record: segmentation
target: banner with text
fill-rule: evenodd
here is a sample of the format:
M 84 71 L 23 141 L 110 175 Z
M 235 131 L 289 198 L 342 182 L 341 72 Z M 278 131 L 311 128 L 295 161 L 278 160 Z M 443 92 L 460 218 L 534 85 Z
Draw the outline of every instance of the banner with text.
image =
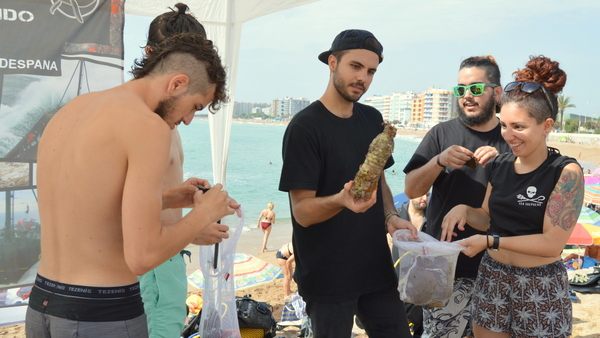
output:
M 40 253 L 40 227 L 35 179 L 37 144 L 47 123 L 62 106 L 77 95 L 107 89 L 121 84 L 123 80 L 123 46 L 124 0 L 3 0 L 0 4 L 0 91 L 0 207 L 0 245 L 0 293 L 7 297 L 0 297 L 0 322 L 6 322 L 10 317 L 2 310 L 27 302 L 29 286 L 33 281 Z

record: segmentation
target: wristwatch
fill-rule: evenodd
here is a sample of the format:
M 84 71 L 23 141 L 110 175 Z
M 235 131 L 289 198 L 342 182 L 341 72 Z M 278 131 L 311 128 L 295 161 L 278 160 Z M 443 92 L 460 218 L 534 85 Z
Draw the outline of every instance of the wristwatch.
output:
M 489 248 L 493 251 L 499 251 L 499 244 L 500 236 L 496 234 L 494 234 L 493 237 L 493 243 L 491 247 Z

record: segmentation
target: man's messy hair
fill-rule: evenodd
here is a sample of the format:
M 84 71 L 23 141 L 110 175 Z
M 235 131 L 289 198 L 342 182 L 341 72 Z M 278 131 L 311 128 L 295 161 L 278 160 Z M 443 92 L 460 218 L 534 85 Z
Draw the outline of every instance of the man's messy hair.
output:
M 461 62 L 459 69 L 460 70 L 464 68 L 480 68 L 485 70 L 487 81 L 491 83 L 496 85 L 501 86 L 500 79 L 500 70 L 498 65 L 495 59 L 492 55 L 487 55 L 483 56 L 475 56 L 467 58 Z
M 201 33 L 181 33 L 168 38 L 156 45 L 141 59 L 135 60 L 131 73 L 135 79 L 141 79 L 147 76 L 155 76 L 173 73 L 185 74 L 189 79 L 189 94 L 206 93 L 212 84 L 216 86 L 214 98 L 209 105 L 209 110 L 212 114 L 220 108 L 220 104 L 228 101 L 226 90 L 226 73 L 216 49 L 211 40 L 207 40 Z

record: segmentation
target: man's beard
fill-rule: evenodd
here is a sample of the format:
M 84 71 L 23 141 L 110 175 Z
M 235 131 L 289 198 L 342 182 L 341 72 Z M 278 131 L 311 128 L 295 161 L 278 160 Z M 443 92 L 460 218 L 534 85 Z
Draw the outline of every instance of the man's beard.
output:
M 163 120 L 171 113 L 172 113 L 176 104 L 179 99 L 179 96 L 174 96 L 159 102 L 157 108 L 155 109 L 155 113 L 160 116 Z
M 464 108 L 457 100 L 458 115 L 461 120 L 465 125 L 470 126 L 478 126 L 484 124 L 490 120 L 495 116 L 495 102 L 492 96 L 485 104 L 482 108 L 481 112 L 473 116 L 469 116 L 464 112 Z M 474 100 L 470 102 L 475 102 Z
M 362 96 L 366 91 L 364 83 L 360 82 L 355 83 L 351 83 L 347 85 L 343 82 L 343 79 L 338 75 L 337 70 L 334 73 L 334 86 L 337 91 L 346 101 L 351 102 L 357 102 Z M 358 86 L 363 88 L 363 94 L 354 94 L 349 92 L 348 87 L 350 86 Z
M 418 211 L 424 211 L 426 209 L 427 205 L 428 204 L 426 204 L 422 206 L 420 201 L 411 202 L 413 203 L 413 208 Z

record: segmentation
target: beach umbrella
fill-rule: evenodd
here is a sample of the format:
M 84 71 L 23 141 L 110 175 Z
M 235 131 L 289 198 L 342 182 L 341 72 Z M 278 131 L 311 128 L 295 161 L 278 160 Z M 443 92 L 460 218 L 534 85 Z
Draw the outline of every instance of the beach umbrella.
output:
M 591 224 L 581 223 L 577 223 L 570 237 L 567 242 L 567 244 L 580 245 L 585 245 L 600 244 L 600 226 L 596 226 Z
M 591 203 L 596 204 L 600 204 L 600 183 L 595 183 L 597 184 L 590 184 L 585 186 L 584 189 L 584 203 L 588 204 Z
M 227 281 L 233 280 L 235 290 L 241 290 L 266 284 L 271 282 L 278 278 L 282 271 L 280 267 L 276 266 L 249 254 L 240 253 L 236 253 L 234 257 L 233 274 L 233 279 L 229 279 L 230 276 L 227 276 Z M 204 277 L 201 269 L 196 269 L 188 278 L 188 283 L 195 287 L 202 289 L 204 288 Z
M 584 179 L 584 183 L 585 185 L 594 184 L 600 183 L 600 176 L 586 176 Z
M 590 174 L 597 176 L 600 176 L 600 167 L 596 169 Z
M 594 225 L 600 226 L 600 214 L 589 208 L 590 207 L 583 206 L 580 213 L 579 217 L 577 221 L 579 223 L 593 224 Z

